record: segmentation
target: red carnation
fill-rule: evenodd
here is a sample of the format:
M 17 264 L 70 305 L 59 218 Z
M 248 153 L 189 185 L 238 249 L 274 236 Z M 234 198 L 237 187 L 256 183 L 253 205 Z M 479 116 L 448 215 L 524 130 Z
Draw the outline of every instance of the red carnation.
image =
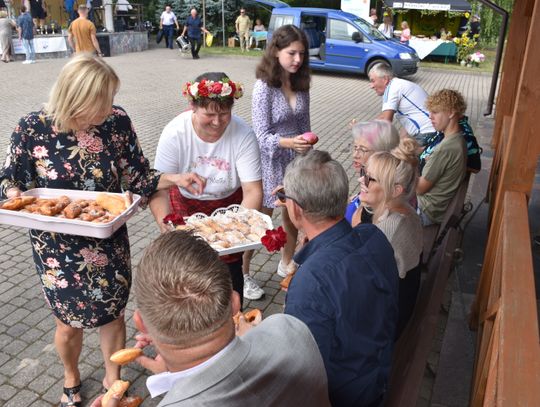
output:
M 236 91 L 236 86 L 234 82 L 230 81 L 229 84 L 231 88 L 231 95 L 233 98 Z
M 203 79 L 199 84 L 198 87 L 198 92 L 200 97 L 208 97 L 209 94 L 207 85 L 206 84 L 206 80 Z
M 287 237 L 286 233 L 281 226 L 276 229 L 271 230 L 267 230 L 265 235 L 261 238 L 261 242 L 269 252 L 274 252 L 279 250 L 284 247 L 287 241 Z
M 215 82 L 211 85 L 211 87 L 210 89 L 211 93 L 218 95 L 218 96 L 221 95 L 223 85 L 219 82 Z
M 175 213 L 171 213 L 169 214 L 163 218 L 163 222 L 164 224 L 168 224 L 170 223 L 175 226 L 182 225 L 186 224 L 185 223 L 184 218 L 180 215 Z

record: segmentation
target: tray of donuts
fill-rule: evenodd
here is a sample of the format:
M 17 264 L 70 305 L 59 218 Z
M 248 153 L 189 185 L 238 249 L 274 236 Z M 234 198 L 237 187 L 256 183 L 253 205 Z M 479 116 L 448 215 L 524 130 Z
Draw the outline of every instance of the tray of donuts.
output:
M 267 215 L 253 209 L 248 209 L 238 205 L 231 205 L 227 207 L 216 209 L 209 217 L 203 213 L 196 213 L 188 217 L 184 218 L 185 225 L 176 226 L 176 229 L 189 230 L 193 230 L 198 235 L 205 239 L 220 255 L 224 255 L 257 249 L 262 247 L 261 239 L 265 234 L 268 229 L 273 229 L 272 219 Z
M 5 200 L 0 202 L 0 223 L 14 226 L 60 233 L 99 238 L 108 238 L 134 215 L 139 205 L 140 196 L 129 192 L 123 194 L 116 193 L 42 188 L 36 188 L 24 192 L 18 197 Z

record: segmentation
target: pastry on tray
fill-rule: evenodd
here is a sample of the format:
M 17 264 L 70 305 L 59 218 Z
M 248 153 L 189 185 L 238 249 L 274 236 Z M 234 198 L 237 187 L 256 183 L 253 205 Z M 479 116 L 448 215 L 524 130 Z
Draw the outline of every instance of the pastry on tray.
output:
M 47 216 L 97 223 L 107 223 L 112 221 L 131 205 L 131 193 L 128 192 L 122 196 L 105 193 L 99 193 L 95 200 L 85 199 L 72 200 L 67 196 L 62 195 L 55 198 L 42 198 L 31 196 L 23 196 L 10 199 L 0 204 L 0 209 Z
M 205 217 L 191 216 L 185 220 L 186 224 L 178 226 L 175 229 L 187 229 L 194 230 L 196 234 L 205 239 L 214 249 L 219 250 L 228 249 L 232 247 L 260 242 L 261 237 L 265 234 L 269 226 L 260 213 L 255 210 L 245 209 L 237 212 L 231 211 L 225 211 L 210 217 Z

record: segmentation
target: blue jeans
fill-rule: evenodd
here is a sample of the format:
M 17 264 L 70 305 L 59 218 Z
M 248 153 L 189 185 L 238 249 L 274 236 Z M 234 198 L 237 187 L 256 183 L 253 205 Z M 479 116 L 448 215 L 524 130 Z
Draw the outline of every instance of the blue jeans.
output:
M 22 40 L 24 51 L 25 49 L 26 56 L 26 60 L 28 61 L 35 60 L 35 53 L 33 39 L 27 40 L 28 39 L 24 39 Z
M 174 25 L 163 25 L 163 36 L 165 37 L 166 43 L 166 47 L 173 49 L 173 44 L 174 44 L 173 40 L 174 30 Z

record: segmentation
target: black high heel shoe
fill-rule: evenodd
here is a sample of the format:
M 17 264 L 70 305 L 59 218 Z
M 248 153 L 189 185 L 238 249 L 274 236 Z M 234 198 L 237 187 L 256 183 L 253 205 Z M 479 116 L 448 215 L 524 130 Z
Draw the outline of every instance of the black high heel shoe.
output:
M 73 387 L 68 388 L 64 387 L 63 390 L 63 394 L 64 394 L 68 397 L 68 401 L 66 402 L 62 402 L 60 403 L 60 407 L 82 407 L 82 401 L 75 401 L 73 400 L 76 394 L 80 393 L 82 382 L 78 385 Z

